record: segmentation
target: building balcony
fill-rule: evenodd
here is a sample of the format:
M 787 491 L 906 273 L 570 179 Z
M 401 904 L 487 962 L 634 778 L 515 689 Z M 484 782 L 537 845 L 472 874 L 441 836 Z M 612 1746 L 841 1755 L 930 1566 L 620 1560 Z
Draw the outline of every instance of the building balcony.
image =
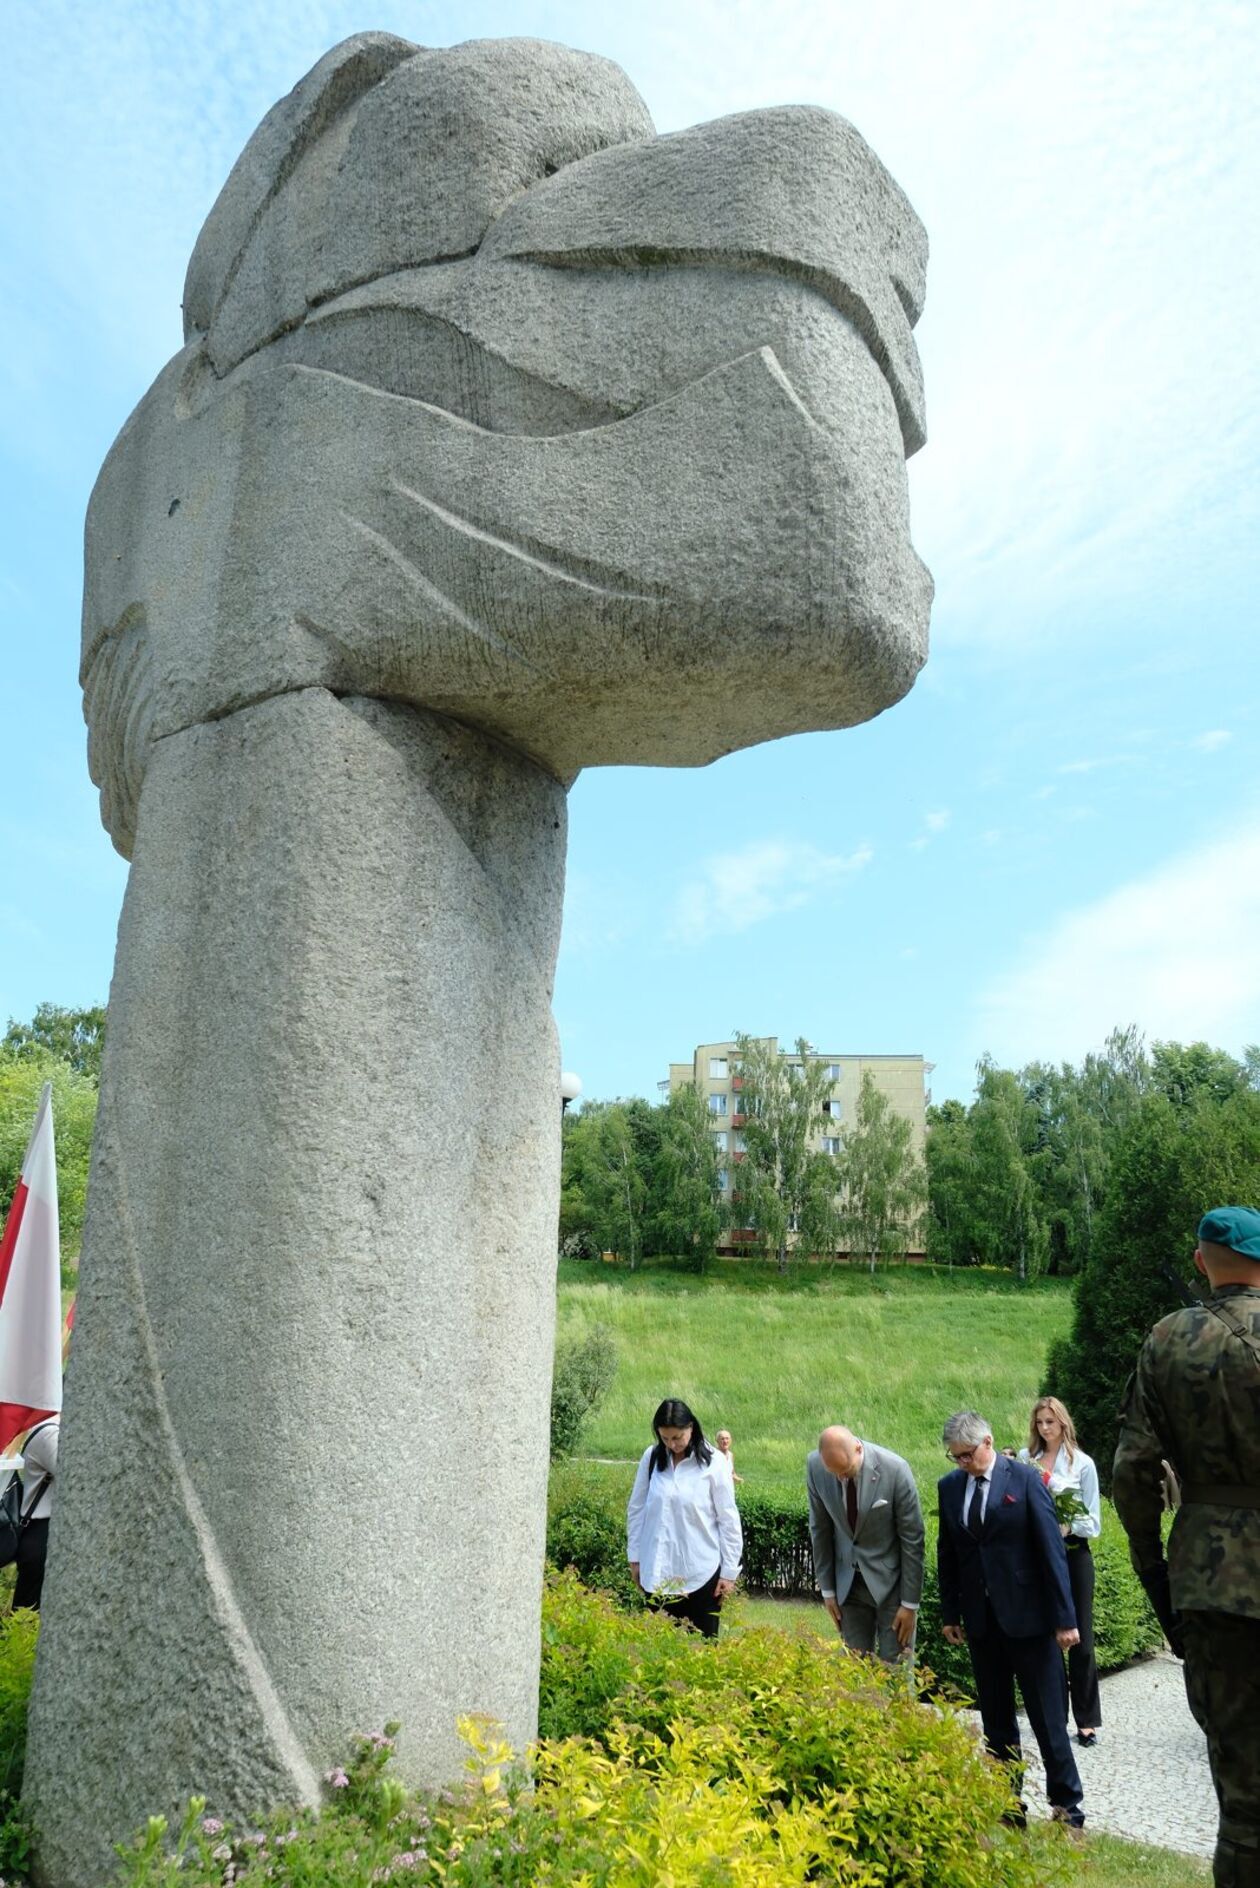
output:
M 755 1230 L 750 1228 L 732 1228 L 727 1235 L 730 1244 L 752 1244 L 756 1242 L 758 1236 Z
M 734 1092 L 738 1092 L 742 1091 L 744 1078 L 739 1074 L 733 1074 L 730 1080 L 730 1087 Z
M 735 1151 L 730 1156 L 731 1162 L 735 1165 L 740 1165 L 746 1160 L 747 1156 L 745 1151 Z
M 747 1116 L 744 1112 L 735 1112 L 729 1118 L 732 1128 L 741 1128 L 746 1124 Z

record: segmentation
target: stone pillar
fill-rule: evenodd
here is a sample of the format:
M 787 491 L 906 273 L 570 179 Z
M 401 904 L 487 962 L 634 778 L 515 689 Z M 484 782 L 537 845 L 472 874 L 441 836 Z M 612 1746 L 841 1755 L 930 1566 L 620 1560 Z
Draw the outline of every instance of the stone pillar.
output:
M 287 694 L 157 741 L 144 782 L 114 982 L 67 1407 L 64 1495 L 54 1527 L 94 1552 L 56 1570 L 44 1624 L 58 1647 L 57 1684 L 36 1683 L 28 1802 L 42 1833 L 42 1874 L 62 1888 L 100 1888 L 116 1840 L 197 1784 L 218 1812 L 244 1817 L 269 1800 L 315 1800 L 320 1772 L 345 1753 L 350 1734 L 400 1718 L 402 1774 L 431 1780 L 458 1773 L 457 1716 L 487 1711 L 520 1747 L 535 1729 L 558 1179 L 558 1057 L 550 1005 L 563 887 L 565 795 L 545 772 L 481 735 L 418 709 L 314 689 Z

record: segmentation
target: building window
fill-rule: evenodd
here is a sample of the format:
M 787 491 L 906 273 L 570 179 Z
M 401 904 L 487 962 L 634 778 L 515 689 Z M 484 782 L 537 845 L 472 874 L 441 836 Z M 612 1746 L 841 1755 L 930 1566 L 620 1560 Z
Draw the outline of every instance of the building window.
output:
M 840 1098 L 833 1097 L 823 1101 L 822 1112 L 837 1120 L 841 1117 L 842 1109 Z
M 713 1134 L 713 1139 L 716 1153 L 725 1153 L 727 1149 L 728 1137 L 726 1131 L 720 1131 Z
M 725 1117 L 727 1113 L 727 1103 L 728 1099 L 726 1093 L 715 1093 L 708 1096 L 708 1110 L 711 1115 Z
M 709 1058 L 709 1080 L 725 1080 L 728 1076 L 728 1058 L 714 1056 Z
M 839 1082 L 841 1075 L 840 1064 L 832 1063 L 827 1066 L 827 1078 L 833 1082 Z
M 838 1155 L 841 1150 L 841 1138 L 836 1136 L 824 1136 L 822 1140 L 822 1148 L 824 1153 L 830 1155 Z
M 728 1187 L 728 1174 L 727 1169 L 723 1168 L 718 1170 L 716 1178 L 716 1183 L 719 1190 L 725 1191 Z
M 743 1135 L 737 1132 L 733 1132 L 731 1136 L 731 1151 L 737 1153 L 741 1153 L 745 1151 L 745 1141 Z

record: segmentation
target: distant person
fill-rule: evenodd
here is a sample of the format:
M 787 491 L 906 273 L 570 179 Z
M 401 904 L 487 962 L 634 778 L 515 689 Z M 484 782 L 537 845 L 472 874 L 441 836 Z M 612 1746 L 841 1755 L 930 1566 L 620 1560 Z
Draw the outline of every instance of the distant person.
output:
M 1065 1541 L 1072 1596 L 1080 1639 L 1068 1652 L 1069 1691 L 1078 1744 L 1086 1748 L 1095 1747 L 1102 1716 L 1093 1631 L 1095 1571 L 1089 1542 L 1101 1534 L 1101 1510 L 1098 1472 L 1092 1458 L 1080 1448 L 1071 1416 L 1060 1400 L 1047 1395 L 1036 1402 L 1031 1412 L 1028 1445 L 1019 1455 L 1042 1472 L 1052 1497 L 1064 1493 L 1073 1495 L 1086 1512 L 1060 1525 Z
M 1043 1759 L 1053 1818 L 1073 1828 L 1083 1828 L 1082 1787 L 1067 1730 L 1067 1681 L 1061 1654 L 1078 1641 L 1065 1548 L 1050 1494 L 1038 1470 L 996 1451 L 988 1423 L 973 1411 L 954 1414 L 944 1425 L 943 1441 L 954 1468 L 939 1481 L 938 1581 L 943 1635 L 950 1644 L 968 1646 L 987 1748 L 994 1759 L 1016 1767 L 1021 1755 L 1015 1696 L 1016 1679 Z M 1023 1802 L 1004 1819 L 1021 1827 L 1027 1820 Z
M 1187 1702 L 1205 1737 L 1220 1812 L 1212 1878 L 1219 1888 L 1256 1888 L 1260 1881 L 1260 1486 L 1260 1210 L 1218 1206 L 1200 1220 L 1195 1263 L 1212 1288 L 1206 1302 L 1165 1316 L 1146 1337 L 1129 1386 L 1113 1474 L 1113 1500 L 1129 1538 L 1132 1561 L 1175 1653 L 1184 1657 Z M 1165 1470 L 1170 1463 L 1182 1486 L 1165 1562 L 1162 1532 Z
M 721 1603 L 734 1587 L 740 1572 L 743 1538 L 728 1459 L 707 1444 L 699 1421 L 684 1401 L 668 1398 L 660 1404 L 651 1422 L 655 1439 L 640 1460 L 627 1510 L 627 1554 L 632 1574 L 652 1605 L 677 1620 L 692 1623 L 705 1637 L 717 1637 Z
M 723 1428 L 716 1433 L 714 1440 L 715 1447 L 726 1459 L 731 1469 L 733 1482 L 737 1485 L 742 1485 L 743 1478 L 734 1471 L 732 1436 L 729 1429 Z
M 39 1609 L 45 1572 L 49 1523 L 52 1511 L 59 1438 L 59 1418 L 55 1417 L 38 1425 L 30 1431 L 23 1446 L 22 1493 L 21 1509 L 22 1523 L 16 1560 L 16 1582 L 12 1602 L 13 1608 Z
M 913 1474 L 901 1456 L 860 1439 L 843 1425 L 825 1427 L 805 1464 L 815 1581 L 829 1613 L 850 1650 L 877 1655 L 889 1664 L 912 1659 L 924 1565 L 924 1522 Z

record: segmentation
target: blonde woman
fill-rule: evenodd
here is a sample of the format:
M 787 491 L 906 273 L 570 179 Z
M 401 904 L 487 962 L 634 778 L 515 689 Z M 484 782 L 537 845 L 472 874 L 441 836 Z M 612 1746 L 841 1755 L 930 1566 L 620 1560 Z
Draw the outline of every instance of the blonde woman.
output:
M 1093 1634 L 1093 1600 L 1095 1577 L 1090 1541 L 1101 1534 L 1099 1480 L 1093 1459 L 1079 1446 L 1072 1418 L 1062 1402 L 1050 1395 L 1036 1401 L 1031 1412 L 1027 1447 L 1019 1451 L 1020 1458 L 1040 1470 L 1052 1496 L 1067 1492 L 1074 1494 L 1084 1511 L 1061 1525 L 1067 1551 L 1069 1577 L 1080 1639 L 1068 1652 L 1068 1678 L 1072 1713 L 1077 1726 L 1077 1743 L 1086 1749 L 1097 1745 L 1101 1708 Z

